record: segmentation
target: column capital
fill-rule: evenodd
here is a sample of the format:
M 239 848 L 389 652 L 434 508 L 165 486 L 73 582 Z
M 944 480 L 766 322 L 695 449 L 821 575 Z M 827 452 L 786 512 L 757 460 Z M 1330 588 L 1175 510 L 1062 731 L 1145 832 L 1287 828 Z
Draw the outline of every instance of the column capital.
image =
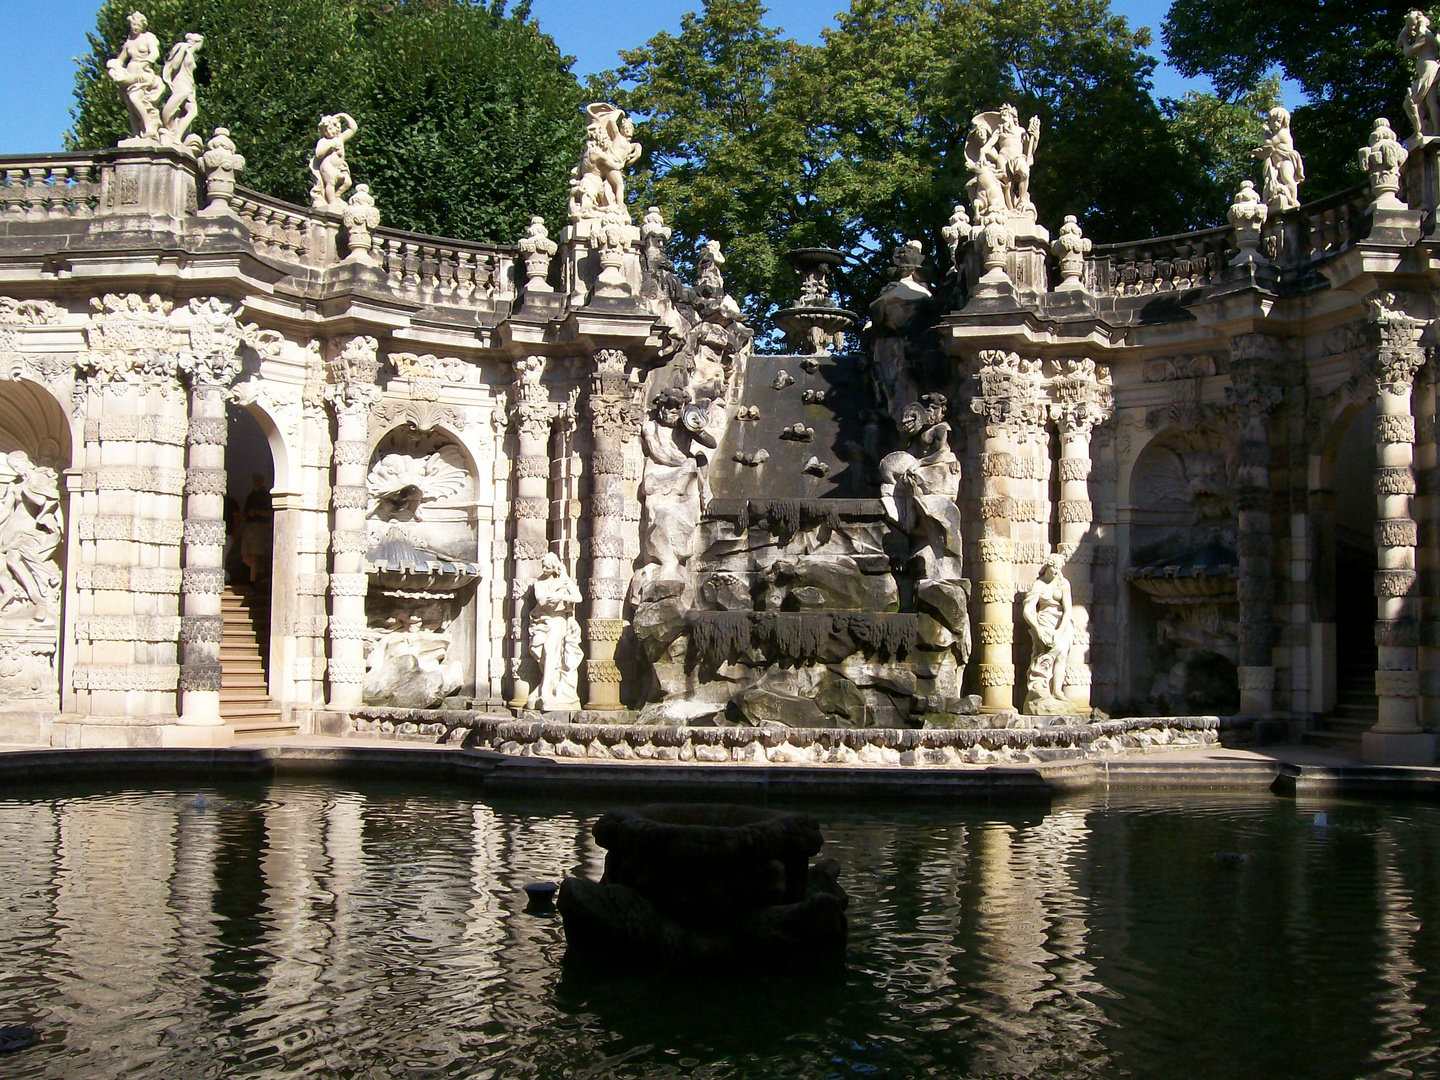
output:
M 987 437 L 1001 437 L 1007 434 L 1042 427 L 1046 419 L 1046 405 L 1042 396 L 1042 363 L 1039 359 L 1025 358 L 1016 353 L 1003 350 L 982 350 L 977 353 L 972 378 L 976 380 L 979 392 L 970 400 L 971 410 L 985 420 Z
M 1096 426 L 1106 421 L 1113 414 L 1114 402 L 1113 388 L 1107 366 L 1088 357 L 1063 358 L 1056 362 L 1057 371 L 1050 384 L 1049 417 L 1058 424 L 1062 435 L 1082 434 L 1087 437 Z
M 1420 345 L 1421 336 L 1434 320 L 1418 318 L 1406 312 L 1394 292 L 1378 291 L 1365 298 L 1377 349 L 1375 363 L 1376 383 L 1379 391 L 1402 397 L 1410 392 L 1416 375 L 1424 363 L 1426 350 Z

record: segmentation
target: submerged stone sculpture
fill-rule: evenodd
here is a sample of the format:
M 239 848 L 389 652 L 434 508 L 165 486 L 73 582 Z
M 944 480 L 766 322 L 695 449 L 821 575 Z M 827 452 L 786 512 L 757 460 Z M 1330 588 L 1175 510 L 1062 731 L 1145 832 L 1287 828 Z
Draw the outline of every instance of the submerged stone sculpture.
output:
M 848 897 L 838 882 L 839 863 L 829 859 L 808 865 L 824 844 L 818 823 L 808 816 L 748 807 L 720 805 L 664 805 L 604 813 L 591 832 L 607 853 L 601 882 L 569 876 L 561 885 L 558 902 L 569 949 L 633 967 L 680 964 L 770 966 L 836 961 L 844 954 Z
M 1032 656 L 1027 677 L 1027 690 L 1022 709 L 1026 715 L 1060 715 L 1075 712 L 1075 707 L 1065 699 L 1063 691 L 1067 661 L 1074 635 L 1071 613 L 1072 604 L 1070 584 L 1063 574 L 1065 560 L 1062 555 L 1054 554 L 1047 557 L 1026 595 L 1023 606 L 1023 615 L 1032 637 Z
M 615 105 L 603 103 L 590 103 L 586 111 L 590 119 L 581 163 L 571 172 L 570 217 L 574 221 L 607 216 L 621 217 L 628 223 L 631 219 L 625 203 L 624 170 L 637 160 L 642 150 L 641 145 L 633 140 L 634 126 L 628 116 Z
M 1265 124 L 1265 139 L 1261 146 L 1252 152 L 1252 156 L 1262 162 L 1263 197 L 1269 211 L 1273 213 L 1285 211 L 1300 205 L 1298 186 L 1305 178 L 1303 162 L 1294 145 L 1290 127 L 1290 112 L 1277 105 L 1269 111 Z
M 308 167 L 314 179 L 310 194 L 313 208 L 341 212 L 346 208 L 343 197 L 351 186 L 351 174 L 345 155 L 346 145 L 358 131 L 358 124 L 348 113 L 341 113 L 323 116 L 319 123 L 319 138 Z
M 1404 56 L 1412 61 L 1415 73 L 1404 106 L 1414 128 L 1414 137 L 1418 139 L 1440 135 L 1440 77 L 1440 47 L 1427 15 L 1419 10 L 1411 10 L 1406 16 L 1397 44 Z
M 530 615 L 530 653 L 540 665 L 541 679 L 527 701 L 527 707 L 547 711 L 578 711 L 581 705 L 578 693 L 578 670 L 585 653 L 581 646 L 581 628 L 573 613 L 584 598 L 574 580 L 567 574 L 559 557 L 552 552 L 546 554 L 542 561 L 540 577 L 531 586 L 533 605 Z

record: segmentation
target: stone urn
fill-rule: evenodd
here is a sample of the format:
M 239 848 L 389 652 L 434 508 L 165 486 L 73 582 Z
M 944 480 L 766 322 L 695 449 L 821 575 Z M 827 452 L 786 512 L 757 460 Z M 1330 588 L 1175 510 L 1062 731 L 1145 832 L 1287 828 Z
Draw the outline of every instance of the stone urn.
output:
M 840 308 L 831 295 L 830 278 L 833 270 L 844 263 L 849 256 L 839 250 L 824 248 L 803 248 L 786 252 L 785 257 L 802 276 L 801 296 L 797 304 L 776 312 L 775 322 L 786 335 L 789 349 L 799 354 L 828 355 L 835 349 L 842 347 L 845 333 L 854 329 L 861 322 L 858 315 Z
M 563 882 L 557 899 L 570 951 L 600 956 L 625 965 L 761 965 L 832 961 L 844 955 L 847 897 L 837 880 L 839 865 L 833 860 L 809 861 L 824 845 L 818 823 L 809 816 L 734 805 L 659 805 L 604 813 L 591 832 L 607 853 L 602 881 L 570 877 Z

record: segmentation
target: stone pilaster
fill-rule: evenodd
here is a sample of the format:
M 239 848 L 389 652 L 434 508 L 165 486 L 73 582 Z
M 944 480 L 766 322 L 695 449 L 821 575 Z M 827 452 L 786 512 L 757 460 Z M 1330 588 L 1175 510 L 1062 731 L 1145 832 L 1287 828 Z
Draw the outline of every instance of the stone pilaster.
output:
M 992 713 L 1014 711 L 1014 651 L 1016 586 L 1013 566 L 1016 534 L 1014 483 L 1015 459 L 1029 440 L 1030 432 L 1044 424 L 1045 410 L 1039 399 L 1039 362 L 998 350 L 982 350 L 978 355 L 974 375 L 980 386 L 970 405 L 983 421 L 981 513 L 982 527 L 978 576 L 979 612 L 979 677 L 983 712 Z
M 1437 452 L 1436 437 L 1437 390 L 1434 364 L 1423 365 L 1415 383 L 1414 404 L 1416 433 L 1415 460 L 1418 494 L 1415 502 L 1418 540 L 1417 557 L 1420 591 L 1417 615 L 1420 622 L 1418 665 L 1420 673 L 1420 724 L 1428 731 L 1440 730 L 1440 540 L 1436 537 L 1440 522 L 1440 456 Z
M 1418 342 L 1426 323 L 1394 308 L 1394 296 L 1371 297 L 1372 324 L 1379 337 L 1376 358 L 1377 413 L 1374 431 L 1377 457 L 1375 477 L 1377 570 L 1376 574 L 1378 666 L 1375 679 L 1379 710 L 1377 725 L 1362 738 L 1362 755 L 1369 762 L 1429 764 L 1434 760 L 1434 738 L 1421 730 L 1418 713 L 1419 686 L 1416 561 L 1417 527 L 1410 511 L 1417 489 L 1414 462 L 1415 424 L 1412 408 L 1413 381 L 1426 356 Z
M 516 362 L 516 403 L 511 419 L 518 435 L 513 506 L 514 527 L 513 546 L 514 569 L 511 580 L 512 615 L 510 641 L 511 689 L 509 704 L 516 709 L 526 706 L 530 693 L 533 662 L 529 654 L 525 609 L 528 591 L 539 574 L 541 562 L 549 550 L 550 484 L 551 467 L 550 446 L 552 427 L 562 407 L 548 399 L 548 390 L 542 380 L 547 358 L 533 355 Z
M 627 555 L 626 491 L 623 478 L 625 445 L 637 435 L 641 416 L 628 379 L 626 354 L 621 350 L 598 350 L 588 404 L 593 442 L 591 504 L 591 562 L 587 589 L 590 607 L 587 623 L 586 707 L 595 710 L 619 710 L 621 675 L 614 655 L 624 628 L 624 602 L 634 560 Z
M 330 589 L 331 611 L 328 628 L 330 645 L 329 680 L 331 705 L 340 709 L 361 705 L 365 672 L 366 597 L 369 583 L 364 556 L 367 548 L 365 485 L 370 457 L 369 412 L 382 394 L 375 381 L 378 375 L 378 342 L 371 336 L 354 336 L 334 342 L 336 352 L 330 366 L 330 400 L 336 416 L 336 437 L 334 447 L 334 479 L 331 496 L 332 521 Z
M 330 517 L 334 495 L 331 480 L 334 453 L 323 371 L 315 354 L 301 394 L 302 439 L 296 558 L 296 590 L 292 599 L 294 656 L 292 674 L 293 698 L 298 705 L 324 706 L 329 622 L 326 599 L 329 593 Z
M 227 485 L 225 462 L 227 423 L 224 393 L 239 373 L 240 329 L 235 320 L 233 303 L 217 298 L 190 300 L 190 349 L 180 355 L 180 367 L 189 377 L 190 393 L 183 536 L 182 613 L 180 631 L 180 724 L 190 726 L 221 725 L 219 694 L 221 683 L 220 643 L 222 634 L 221 597 L 223 586 L 224 502 Z
M 1091 705 L 1091 672 L 1089 651 L 1095 591 L 1092 572 L 1097 546 L 1093 534 L 1094 510 L 1088 487 L 1092 470 L 1091 441 L 1093 430 L 1113 414 L 1113 395 L 1107 370 L 1088 358 L 1062 360 L 1057 378 L 1052 382 L 1050 416 L 1057 426 L 1061 443 L 1059 460 L 1060 498 L 1059 508 L 1060 550 L 1066 559 L 1066 575 L 1072 585 L 1072 621 L 1074 635 L 1066 666 L 1065 697 L 1078 708 L 1088 709 Z
M 1227 401 L 1237 414 L 1240 430 L 1237 460 L 1239 644 L 1238 677 L 1241 713 L 1261 716 L 1274 711 L 1275 669 L 1272 651 L 1274 638 L 1273 611 L 1274 593 L 1272 518 L 1274 494 L 1271 481 L 1270 413 L 1284 396 L 1275 382 L 1275 365 L 1280 357 L 1280 341 L 1263 333 L 1234 336 L 1230 341 L 1232 386 L 1226 388 Z

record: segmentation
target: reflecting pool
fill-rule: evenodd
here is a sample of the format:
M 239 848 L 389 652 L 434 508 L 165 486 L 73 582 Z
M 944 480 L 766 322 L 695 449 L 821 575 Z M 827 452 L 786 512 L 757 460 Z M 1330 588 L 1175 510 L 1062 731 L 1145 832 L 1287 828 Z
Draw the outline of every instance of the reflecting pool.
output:
M 526 915 L 521 885 L 580 868 L 598 878 L 603 856 L 587 833 L 602 805 L 487 802 L 460 790 L 415 794 L 381 785 L 272 784 L 0 798 L 0 1024 L 33 1023 L 43 1042 L 0 1059 L 0 1078 L 277 1077 L 399 1078 L 942 1077 L 1338 1078 L 1440 1074 L 1440 808 L 1196 796 L 1177 802 L 1064 801 L 1045 807 L 814 807 L 851 898 L 851 938 L 844 970 L 752 979 L 618 974 L 566 967 L 560 922 Z

